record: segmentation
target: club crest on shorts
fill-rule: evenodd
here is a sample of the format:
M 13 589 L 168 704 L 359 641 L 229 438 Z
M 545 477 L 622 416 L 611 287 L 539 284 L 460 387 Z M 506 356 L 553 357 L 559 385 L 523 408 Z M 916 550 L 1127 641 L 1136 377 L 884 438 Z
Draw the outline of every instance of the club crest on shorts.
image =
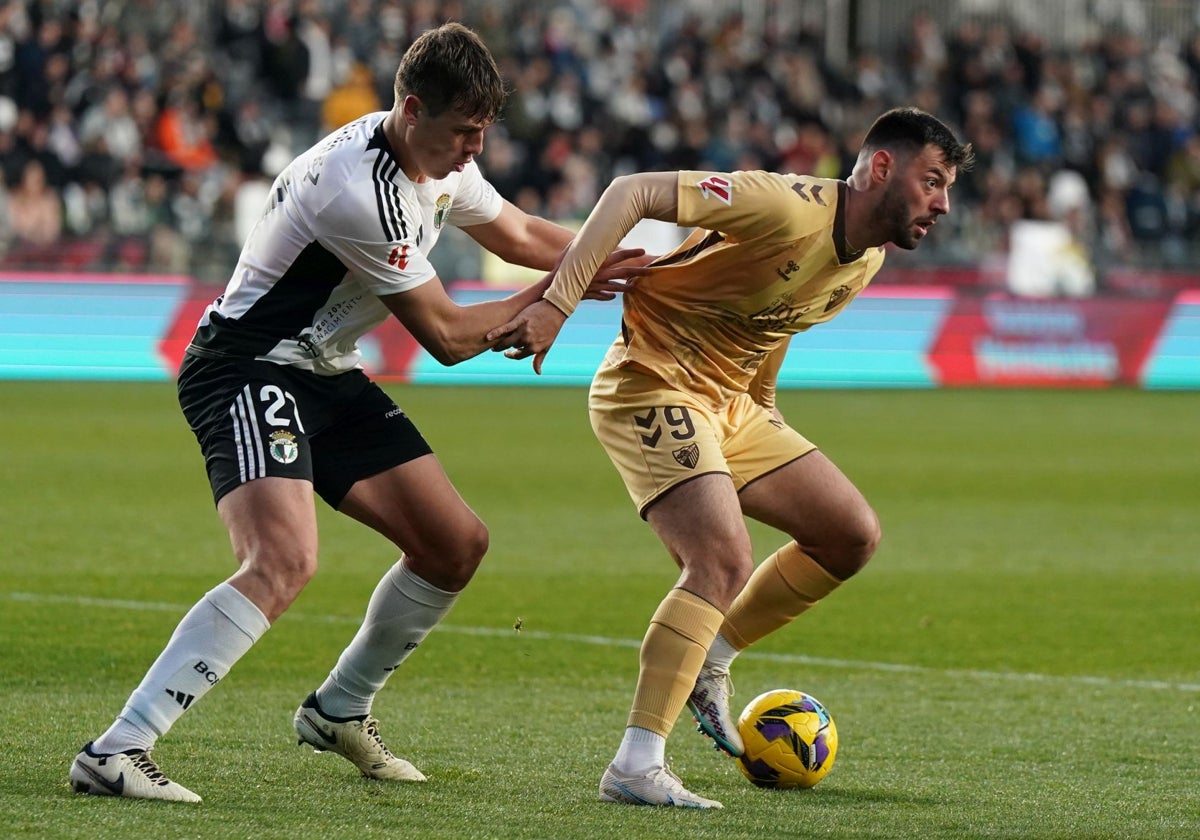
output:
M 672 455 L 679 464 L 693 470 L 699 462 L 700 453 L 697 444 L 693 443 L 680 449 L 672 451 Z
M 271 433 L 268 442 L 268 450 L 273 458 L 278 462 L 284 464 L 291 464 L 298 458 L 299 452 L 295 435 L 285 430 L 279 430 Z

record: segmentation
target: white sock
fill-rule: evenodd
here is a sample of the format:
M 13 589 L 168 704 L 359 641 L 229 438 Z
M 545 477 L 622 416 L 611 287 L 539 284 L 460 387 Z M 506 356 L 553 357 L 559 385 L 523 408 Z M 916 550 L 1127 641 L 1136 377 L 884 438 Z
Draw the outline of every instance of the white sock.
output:
M 410 571 L 401 559 L 381 579 L 369 601 L 364 622 L 316 694 L 321 710 L 327 715 L 339 718 L 360 717 L 369 713 L 374 697 L 395 670 L 448 612 L 458 597 L 458 593 L 445 591 L 431 585 Z
M 112 726 L 93 743 L 93 751 L 99 753 L 112 753 L 135 749 L 149 750 L 157 738 L 166 733 L 182 714 L 210 690 L 269 628 L 270 624 L 261 611 L 237 589 L 225 582 L 208 592 L 182 619 L 162 652 L 151 667 Z
M 740 652 L 732 646 L 724 636 L 719 631 L 707 652 L 703 668 L 714 668 L 718 670 L 728 671 L 733 661 Z
M 650 730 L 634 726 L 626 727 L 623 738 L 613 762 L 614 769 L 625 775 L 635 775 L 664 765 L 666 737 Z

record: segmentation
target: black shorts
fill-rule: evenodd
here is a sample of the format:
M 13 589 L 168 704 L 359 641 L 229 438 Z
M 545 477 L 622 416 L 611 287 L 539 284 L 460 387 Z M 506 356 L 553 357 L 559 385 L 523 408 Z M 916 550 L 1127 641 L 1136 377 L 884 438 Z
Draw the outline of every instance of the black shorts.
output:
M 336 510 L 355 482 L 433 452 L 427 442 L 395 402 L 359 369 L 328 377 L 282 365 L 252 360 L 215 360 L 187 355 L 181 367 L 177 383 L 180 406 L 202 449 L 215 501 L 242 484 L 265 475 L 310 480 L 317 494 Z

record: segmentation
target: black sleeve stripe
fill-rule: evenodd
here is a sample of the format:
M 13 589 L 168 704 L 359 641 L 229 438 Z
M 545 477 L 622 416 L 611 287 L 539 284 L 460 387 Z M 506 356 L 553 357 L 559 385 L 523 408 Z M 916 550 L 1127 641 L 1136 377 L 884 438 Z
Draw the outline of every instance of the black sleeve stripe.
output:
M 384 191 L 380 171 L 387 159 L 386 155 L 381 152 L 377 155 L 372 171 L 379 217 L 385 237 L 390 241 L 396 239 L 389 225 L 389 219 L 387 209 L 385 205 Z
M 407 236 L 406 226 L 398 199 L 398 190 L 395 184 L 391 182 L 391 178 L 399 168 L 399 163 L 384 151 L 380 150 L 372 170 L 378 212 L 384 235 L 390 241 L 399 241 Z
M 401 236 L 395 238 L 403 239 L 408 237 L 407 226 L 403 214 L 402 203 L 400 199 L 400 189 L 392 180 L 400 170 L 400 162 L 392 157 L 392 163 L 387 172 L 386 186 L 390 205 L 394 207 L 393 218 L 393 224 L 398 223 Z

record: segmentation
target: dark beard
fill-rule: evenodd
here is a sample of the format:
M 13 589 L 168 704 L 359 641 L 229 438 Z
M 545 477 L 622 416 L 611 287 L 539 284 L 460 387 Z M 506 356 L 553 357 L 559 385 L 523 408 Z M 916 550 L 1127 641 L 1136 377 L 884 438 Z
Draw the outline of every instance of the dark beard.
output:
M 907 204 L 895 182 L 889 184 L 874 214 L 874 227 L 889 231 L 888 240 L 904 250 L 914 250 L 920 242 L 913 232 L 913 224 L 909 217 Z

